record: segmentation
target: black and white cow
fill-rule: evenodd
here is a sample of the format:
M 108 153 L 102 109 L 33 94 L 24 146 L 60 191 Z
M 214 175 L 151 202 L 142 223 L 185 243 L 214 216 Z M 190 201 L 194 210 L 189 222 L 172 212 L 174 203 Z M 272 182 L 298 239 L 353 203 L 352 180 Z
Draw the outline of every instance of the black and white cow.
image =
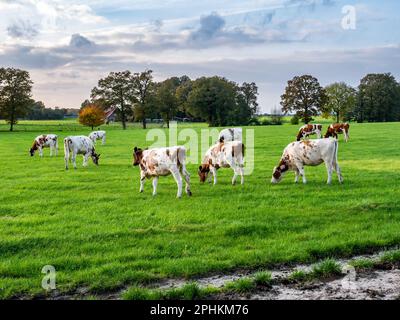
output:
M 104 145 L 106 141 L 106 132 L 102 130 L 98 130 L 100 131 L 94 131 L 89 134 L 89 138 L 93 141 L 94 145 L 96 142 L 96 140 L 102 140 L 102 145 Z
M 227 142 L 232 141 L 242 141 L 242 128 L 226 128 L 228 129 L 223 129 L 219 134 L 218 140 L 217 143 L 223 141 Z
M 332 179 L 332 172 L 336 171 L 340 183 L 342 183 L 343 179 L 338 162 L 338 140 L 329 138 L 331 139 L 304 140 L 304 141 L 290 143 L 284 150 L 282 157 L 277 167 L 274 168 L 271 182 L 275 184 L 280 182 L 287 171 L 291 170 L 295 172 L 295 183 L 297 183 L 300 175 L 303 180 L 303 184 L 307 183 L 304 168 L 306 166 L 318 166 L 324 162 L 326 166 L 328 177 L 327 183 L 331 185 Z
M 70 159 L 70 155 L 74 167 L 76 170 L 76 154 L 83 154 L 83 166 L 87 166 L 88 158 L 91 157 L 94 164 L 98 166 L 98 161 L 101 154 L 96 154 L 94 146 L 92 140 L 86 136 L 69 136 L 64 139 L 64 149 L 65 169 L 68 170 L 68 163 Z

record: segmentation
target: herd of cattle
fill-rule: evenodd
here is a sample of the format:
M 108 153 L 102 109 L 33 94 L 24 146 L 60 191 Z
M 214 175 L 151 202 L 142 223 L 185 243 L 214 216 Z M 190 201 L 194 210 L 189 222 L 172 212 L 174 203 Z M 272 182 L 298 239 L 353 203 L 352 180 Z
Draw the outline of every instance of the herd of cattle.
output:
M 340 184 L 343 180 L 338 162 L 338 134 L 344 134 L 346 143 L 349 138 L 349 123 L 331 124 L 322 140 L 322 124 L 307 124 L 300 128 L 297 137 L 297 141 L 291 143 L 285 148 L 279 163 L 273 170 L 271 183 L 279 183 L 286 172 L 290 170 L 295 172 L 295 182 L 297 183 L 300 175 L 304 183 L 307 182 L 304 170 L 304 166 L 315 166 L 325 163 L 328 175 L 327 183 L 331 184 L 333 171 L 336 171 Z M 182 197 L 182 175 L 185 181 L 185 190 L 187 195 L 191 196 L 190 183 L 190 175 L 186 167 L 186 150 L 184 146 L 169 147 L 148 149 L 134 148 L 133 153 L 133 165 L 140 167 L 140 192 L 143 192 L 146 178 L 153 179 L 153 195 L 157 194 L 158 177 L 172 174 L 178 186 L 177 198 Z M 231 184 L 236 184 L 236 179 L 240 174 L 241 184 L 244 184 L 244 161 L 245 147 L 242 141 L 242 128 L 229 128 L 221 131 L 217 142 L 208 149 L 198 170 L 198 174 L 201 182 L 210 181 L 217 183 L 217 170 L 221 168 L 231 168 L 234 172 Z M 96 140 L 101 140 L 104 145 L 106 140 L 106 131 L 95 131 L 86 136 L 69 136 L 64 139 L 64 157 L 66 171 L 70 160 L 76 170 L 76 154 L 83 154 L 83 166 L 87 165 L 90 156 L 94 164 L 98 165 L 100 154 L 95 153 L 95 146 Z M 42 158 L 43 148 L 50 147 L 50 156 L 58 154 L 58 137 L 54 134 L 42 135 L 36 137 L 30 151 L 32 157 L 37 150 Z M 317 134 L 318 140 L 308 140 L 309 135 Z

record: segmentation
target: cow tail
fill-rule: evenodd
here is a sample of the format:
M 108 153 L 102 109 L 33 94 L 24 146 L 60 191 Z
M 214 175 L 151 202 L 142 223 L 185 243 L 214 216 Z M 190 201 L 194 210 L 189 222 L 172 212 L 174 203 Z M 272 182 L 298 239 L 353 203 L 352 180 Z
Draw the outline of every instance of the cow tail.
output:
M 242 157 L 246 156 L 245 155 L 245 146 L 242 142 Z
M 333 166 L 335 169 L 335 171 L 337 166 L 338 160 L 338 144 L 339 144 L 337 139 L 334 139 L 335 153 L 334 152 Z
M 70 156 L 70 152 L 69 145 L 71 141 L 69 138 L 65 138 L 64 141 L 64 152 L 66 161 L 69 160 Z
M 300 129 L 298 134 L 297 137 L 297 141 L 300 141 L 303 135 L 303 131 Z

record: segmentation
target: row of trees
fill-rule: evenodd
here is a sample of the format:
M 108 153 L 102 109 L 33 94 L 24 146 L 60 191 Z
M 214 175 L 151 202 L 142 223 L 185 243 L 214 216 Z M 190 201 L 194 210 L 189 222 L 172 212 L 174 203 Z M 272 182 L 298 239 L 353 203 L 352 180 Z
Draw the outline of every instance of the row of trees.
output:
M 245 83 L 241 85 L 221 77 L 203 77 L 193 80 L 186 76 L 169 78 L 161 82 L 155 82 L 151 70 L 138 73 L 125 72 L 111 72 L 106 78 L 98 80 L 98 85 L 92 89 L 91 98 L 82 104 L 82 108 L 93 107 L 81 113 L 90 126 L 104 120 L 104 111 L 112 106 L 117 108 L 117 113 L 124 129 L 128 121 L 141 121 L 145 129 L 147 118 L 162 118 L 169 126 L 169 121 L 175 117 L 187 117 L 207 122 L 211 126 L 245 125 L 252 121 L 258 110 L 258 89 L 255 83 Z M 283 113 L 294 113 L 307 124 L 313 117 L 322 114 L 326 117 L 334 116 L 337 121 L 346 120 L 377 122 L 400 121 L 400 85 L 391 73 L 385 74 L 369 74 L 362 79 L 357 90 L 344 83 L 335 83 L 323 88 L 315 77 L 308 75 L 298 76 L 289 81 L 282 98 L 281 104 Z M 0 68 L 0 117 L 7 120 L 12 131 L 17 119 L 23 117 L 34 119 L 45 116 L 49 119 L 60 117 L 65 110 L 57 110 L 47 111 L 43 104 L 32 99 L 32 82 L 27 71 L 11 68 Z M 96 111 L 97 115 L 89 116 Z M 99 108 L 101 112 L 94 110 Z
M 384 74 L 369 74 L 362 79 L 358 88 L 356 89 L 342 82 L 332 84 L 324 88 L 321 86 L 316 78 L 309 75 L 305 75 L 296 77 L 289 81 L 284 93 L 281 97 L 282 112 L 287 113 L 294 113 L 306 123 L 312 122 L 312 117 L 321 114 L 326 117 L 334 117 L 337 122 L 343 121 L 372 122 L 381 122 L 400 121 L 400 85 L 390 73 Z
M 97 86 L 91 91 L 91 100 L 86 100 L 81 107 L 96 105 L 104 110 L 112 106 L 117 107 L 118 116 L 125 130 L 127 121 L 141 121 L 144 129 L 146 126 L 146 118 L 162 118 L 169 128 L 169 121 L 176 116 L 195 118 L 206 122 L 211 126 L 239 125 L 248 123 L 258 110 L 257 98 L 258 94 L 258 89 L 255 83 L 244 83 L 240 85 L 221 77 L 203 77 L 192 81 L 188 76 L 172 77 L 161 82 L 153 81 L 152 69 L 139 73 L 133 73 L 129 71 L 119 72 L 112 72 L 105 78 L 99 80 Z

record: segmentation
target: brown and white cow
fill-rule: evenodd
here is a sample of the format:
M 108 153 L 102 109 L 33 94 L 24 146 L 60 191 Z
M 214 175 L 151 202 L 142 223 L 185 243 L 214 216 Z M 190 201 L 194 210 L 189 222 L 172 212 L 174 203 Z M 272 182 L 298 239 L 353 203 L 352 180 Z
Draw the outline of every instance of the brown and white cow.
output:
M 329 126 L 325 135 L 325 138 L 333 137 L 337 139 L 339 134 L 343 133 L 345 138 L 345 141 L 348 142 L 349 138 L 349 129 L 350 125 L 347 123 L 335 123 L 337 124 L 332 124 Z
M 192 195 L 190 188 L 190 175 L 186 168 L 186 150 L 184 146 L 172 146 L 174 147 L 156 148 L 143 150 L 139 148 L 135 147 L 133 153 L 133 166 L 140 166 L 140 192 L 144 192 L 144 183 L 146 178 L 153 178 L 153 196 L 155 196 L 157 192 L 157 187 L 159 176 L 166 176 L 172 174 L 178 186 L 177 197 L 181 199 L 182 193 L 182 178 L 181 174 L 184 176 L 186 184 L 185 190 L 188 196 Z
M 57 157 L 58 151 L 58 139 L 57 135 L 53 134 L 42 134 L 35 138 L 35 139 L 32 146 L 29 151 L 31 156 L 34 156 L 35 151 L 38 150 L 40 157 L 43 157 L 43 148 L 49 147 L 50 149 L 50 156 L 53 156 L 53 150 L 55 154 Z
M 299 141 L 308 137 L 311 135 L 316 134 L 318 139 L 320 139 L 322 136 L 322 125 L 320 124 L 306 124 L 300 128 L 297 137 L 297 141 Z
M 232 179 L 233 186 L 236 182 L 237 175 L 241 175 L 241 184 L 244 184 L 244 153 L 245 145 L 240 141 L 231 141 L 225 142 L 222 140 L 210 148 L 206 153 L 203 160 L 202 165 L 199 166 L 198 174 L 200 178 L 200 182 L 205 182 L 208 176 L 211 180 L 211 174 L 214 178 L 214 186 L 217 182 L 217 170 L 220 168 L 232 168 L 234 172 L 234 175 Z
M 91 157 L 94 164 L 98 166 L 98 161 L 101 154 L 96 154 L 94 145 L 91 139 L 86 136 L 69 136 L 64 139 L 64 151 L 65 169 L 68 170 L 68 163 L 71 156 L 74 168 L 75 169 L 77 168 L 76 163 L 76 154 L 83 154 L 83 166 L 87 166 L 88 158 Z M 71 154 L 72 152 L 72 157 Z
M 285 148 L 278 166 L 274 168 L 271 183 L 275 184 L 280 182 L 287 171 L 291 170 L 295 172 L 295 183 L 297 183 L 300 175 L 302 176 L 303 184 L 307 183 L 305 175 L 304 166 L 318 166 L 324 162 L 326 166 L 328 177 L 327 183 L 331 185 L 332 179 L 332 172 L 336 171 L 340 184 L 343 180 L 337 158 L 338 154 L 338 141 L 335 139 L 328 138 L 330 139 L 307 140 L 291 143 Z

